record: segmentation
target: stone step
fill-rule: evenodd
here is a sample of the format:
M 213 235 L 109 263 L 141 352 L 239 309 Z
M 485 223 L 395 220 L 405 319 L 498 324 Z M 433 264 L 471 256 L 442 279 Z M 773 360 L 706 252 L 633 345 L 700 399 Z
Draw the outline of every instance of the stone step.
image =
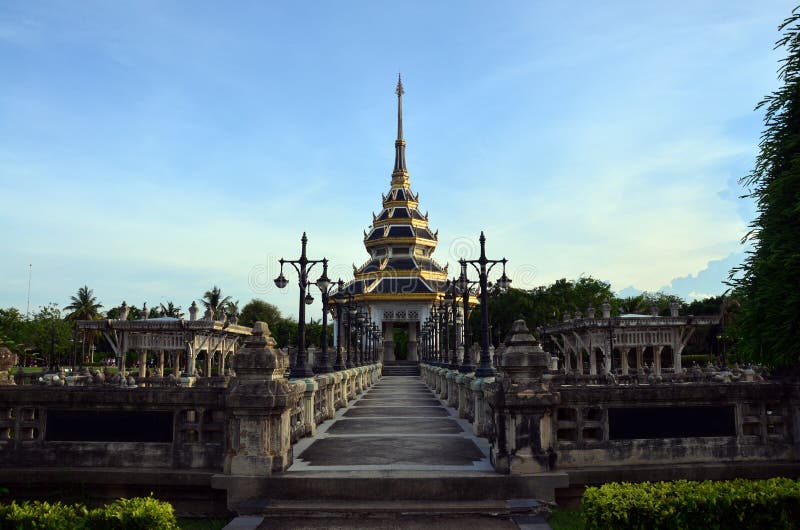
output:
M 420 376 L 420 370 L 418 366 L 401 366 L 387 365 L 382 368 L 382 376 Z
M 349 501 L 345 502 L 315 501 L 278 501 L 270 502 L 263 513 L 264 518 L 262 528 L 280 528 L 285 524 L 302 522 L 302 528 L 314 527 L 321 522 L 334 527 L 349 528 L 442 528 L 487 530 L 519 528 L 518 521 L 524 518 L 528 520 L 538 517 L 544 523 L 542 515 L 548 511 L 547 505 L 534 500 L 487 500 L 438 502 L 434 501 Z
M 440 510 L 445 503 L 463 507 L 475 503 L 507 502 L 511 499 L 537 499 L 552 502 L 555 496 L 555 489 L 568 486 L 568 476 L 564 473 L 545 473 L 534 475 L 502 475 L 490 472 L 474 472 L 444 473 L 440 471 L 423 472 L 419 471 L 384 471 L 316 472 L 290 473 L 261 478 L 255 477 L 216 475 L 212 481 L 213 487 L 223 487 L 229 490 L 229 507 L 240 514 L 252 514 L 263 513 L 270 506 L 293 506 L 285 501 L 350 504 L 355 503 L 382 503 L 389 499 L 397 503 L 429 503 L 428 507 L 438 506 Z M 248 498 L 235 499 L 237 490 L 249 492 Z

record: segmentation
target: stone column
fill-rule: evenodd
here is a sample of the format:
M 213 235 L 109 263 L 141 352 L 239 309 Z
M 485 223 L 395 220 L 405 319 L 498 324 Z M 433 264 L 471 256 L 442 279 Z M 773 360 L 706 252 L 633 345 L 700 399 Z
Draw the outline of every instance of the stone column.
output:
M 196 353 L 197 353 L 191 345 L 188 345 L 186 354 L 187 354 L 186 372 L 185 376 L 190 377 L 195 376 L 195 369 Z
M 596 351 L 597 350 L 591 346 L 589 354 L 589 375 L 597 375 Z
M 629 348 L 620 348 L 621 356 L 622 371 L 623 375 L 629 375 L 629 367 L 628 358 Z
M 384 339 L 383 343 L 384 345 L 383 360 L 386 362 L 396 361 L 393 337 L 393 322 L 384 322 Z
M 408 360 L 413 361 L 418 361 L 417 348 L 418 344 L 417 341 L 417 328 L 416 330 L 417 322 L 408 322 Z
M 145 378 L 147 375 L 147 350 L 140 350 L 138 357 L 139 370 L 139 374 L 138 374 L 140 378 Z
M 213 365 L 213 358 L 216 352 L 212 351 L 207 351 L 206 358 L 206 371 L 205 376 L 210 378 Z
M 659 376 L 662 372 L 661 361 L 661 354 L 663 350 L 664 346 L 653 346 L 653 353 L 654 373 Z
M 220 355 L 219 368 L 219 376 L 224 377 L 225 375 L 225 360 L 227 355 L 227 351 L 222 351 Z
M 165 353 L 163 349 L 159 351 L 158 364 L 158 376 L 162 378 L 164 377 L 165 354 Z

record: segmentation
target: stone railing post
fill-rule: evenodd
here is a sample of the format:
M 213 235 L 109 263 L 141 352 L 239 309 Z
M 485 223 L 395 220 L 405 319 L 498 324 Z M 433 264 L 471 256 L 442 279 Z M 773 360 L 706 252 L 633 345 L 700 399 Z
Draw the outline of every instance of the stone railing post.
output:
M 550 390 L 549 365 L 547 355 L 530 333 L 523 320 L 517 320 L 513 325 L 510 335 L 506 340 L 504 352 L 495 382 L 486 389 L 487 399 L 493 414 L 493 427 L 490 438 L 492 463 L 498 471 L 514 474 L 524 474 L 546 472 L 554 468 L 557 456 L 554 450 L 555 433 L 553 427 L 556 408 L 560 402 L 560 394 Z
M 316 432 L 315 405 L 315 395 L 319 388 L 318 382 L 314 379 L 310 379 L 300 380 L 300 381 L 305 383 L 302 405 L 303 411 L 303 416 L 305 423 L 303 430 L 306 433 L 305 436 L 314 436 Z
M 236 375 L 232 380 L 225 397 L 227 450 L 224 463 L 224 473 L 230 475 L 265 476 L 286 470 L 292 462 L 290 415 L 291 411 L 290 388 L 284 375 L 288 366 L 288 356 L 278 349 L 266 323 L 256 322 L 251 336 L 232 359 L 232 365 Z M 313 399 L 311 419 L 313 423 Z

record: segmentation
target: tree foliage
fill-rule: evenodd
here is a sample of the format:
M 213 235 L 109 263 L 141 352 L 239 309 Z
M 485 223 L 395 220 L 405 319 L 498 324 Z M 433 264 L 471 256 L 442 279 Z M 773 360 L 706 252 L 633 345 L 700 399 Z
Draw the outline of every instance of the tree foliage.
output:
M 732 271 L 732 284 L 743 303 L 737 323 L 739 335 L 739 353 L 750 359 L 778 367 L 797 366 L 800 340 L 800 291 L 797 287 L 800 275 L 800 144 L 800 6 L 778 28 L 784 33 L 775 46 L 787 52 L 777 72 L 783 85 L 760 102 L 756 108 L 765 110 L 765 128 L 761 136 L 760 151 L 753 170 L 739 181 L 747 190 L 746 196 L 756 200 L 757 213 L 743 242 L 750 242 L 751 247 L 742 266 Z
M 221 310 L 224 310 L 232 300 L 230 296 L 223 296 L 220 288 L 215 285 L 209 290 L 205 292 L 201 300 L 201 304 L 207 309 L 211 309 L 214 315 L 219 315 Z
M 254 298 L 241 309 L 239 321 L 239 325 L 249 326 L 253 326 L 255 322 L 260 321 L 267 323 L 270 328 L 273 332 L 277 329 L 278 324 L 283 318 L 279 309 L 274 305 L 263 300 Z
M 63 309 L 70 312 L 66 316 L 67 320 L 75 321 L 80 320 L 94 320 L 100 318 L 100 308 L 102 308 L 102 304 L 98 303 L 96 298 L 93 293 L 94 292 L 85 285 L 79 288 L 76 295 L 71 296 L 71 303 Z

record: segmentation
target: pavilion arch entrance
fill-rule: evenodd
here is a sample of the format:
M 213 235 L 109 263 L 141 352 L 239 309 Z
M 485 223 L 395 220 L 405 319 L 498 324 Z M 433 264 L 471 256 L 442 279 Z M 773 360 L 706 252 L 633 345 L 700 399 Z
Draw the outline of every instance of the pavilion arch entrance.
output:
M 384 362 L 407 361 L 418 361 L 418 349 L 419 321 L 382 321 L 383 330 Z
M 395 360 L 400 361 L 408 360 L 408 342 L 409 338 L 408 327 L 409 323 L 403 323 L 401 324 L 395 324 L 393 331 L 393 337 L 395 353 Z

